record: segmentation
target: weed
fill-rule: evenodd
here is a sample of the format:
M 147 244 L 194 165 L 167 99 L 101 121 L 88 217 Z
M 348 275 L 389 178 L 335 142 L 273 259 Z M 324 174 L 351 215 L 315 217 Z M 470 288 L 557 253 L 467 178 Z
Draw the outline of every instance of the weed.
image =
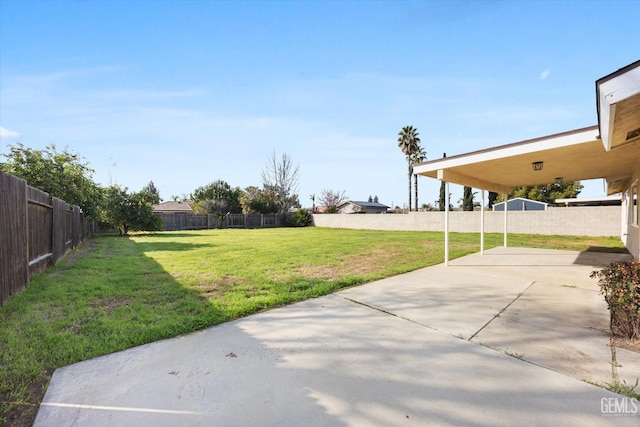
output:
M 620 381 L 618 378 L 610 382 L 604 384 L 604 387 L 608 390 L 631 398 L 640 399 L 640 394 L 636 389 L 638 386 L 640 378 L 637 378 L 634 385 L 628 385 L 625 380 Z
M 505 354 L 518 359 L 521 360 L 523 360 L 525 355 L 524 353 L 514 353 L 507 350 L 503 350 Z

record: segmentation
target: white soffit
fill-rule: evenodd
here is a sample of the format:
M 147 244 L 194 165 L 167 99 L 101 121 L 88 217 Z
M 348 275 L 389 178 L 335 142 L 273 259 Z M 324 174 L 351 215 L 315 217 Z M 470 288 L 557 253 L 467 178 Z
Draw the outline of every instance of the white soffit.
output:
M 598 98 L 599 122 L 602 142 L 607 151 L 612 149 L 614 126 L 613 127 L 616 117 L 616 107 L 620 102 L 640 94 L 640 60 L 630 66 L 630 69 L 624 68 L 608 76 L 604 77 L 596 82 L 596 86 Z

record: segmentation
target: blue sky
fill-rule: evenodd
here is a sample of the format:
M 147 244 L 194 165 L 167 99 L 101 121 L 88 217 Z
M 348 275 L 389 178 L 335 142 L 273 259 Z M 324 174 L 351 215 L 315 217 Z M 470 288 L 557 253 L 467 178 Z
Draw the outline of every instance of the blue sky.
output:
M 190 193 L 197 187 L 221 178 L 233 186 L 261 185 L 260 174 L 270 153 L 287 153 L 300 168 L 299 199 L 309 207 L 311 194 L 319 195 L 323 189 L 344 190 L 351 199 L 362 200 L 377 194 L 382 203 L 402 206 L 407 200 L 406 160 L 397 146 L 397 133 L 406 125 L 417 127 L 429 159 L 505 144 L 597 124 L 594 81 L 638 59 L 640 52 L 637 19 L 640 14 L 640 1 L 214 1 L 206 0 L 118 1 L 0 0 L 0 152 L 7 152 L 7 145 L 21 142 L 27 147 L 42 148 L 51 143 L 80 153 L 95 171 L 94 179 L 105 186 L 115 182 L 136 191 L 153 179 L 163 199 Z M 439 182 L 424 177 L 421 181 L 420 203 L 433 203 L 438 197 Z M 588 181 L 582 196 L 604 196 L 602 181 Z M 454 201 L 461 197 L 462 188 L 454 188 Z

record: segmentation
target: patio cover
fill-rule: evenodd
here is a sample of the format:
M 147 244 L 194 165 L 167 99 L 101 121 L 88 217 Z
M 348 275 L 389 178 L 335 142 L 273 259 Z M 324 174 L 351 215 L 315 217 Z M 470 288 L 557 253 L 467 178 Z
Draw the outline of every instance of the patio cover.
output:
M 619 193 L 629 181 L 634 167 L 640 163 L 640 144 L 625 144 L 608 152 L 600 139 L 598 125 L 571 131 L 519 142 L 422 163 L 414 167 L 414 173 L 444 181 L 505 194 L 510 192 L 513 187 L 521 186 L 553 183 L 557 178 L 568 181 L 603 178 L 607 180 L 607 194 Z M 534 170 L 533 162 L 542 162 L 542 170 Z
M 599 125 L 454 156 L 422 163 L 414 166 L 414 173 L 438 179 L 448 183 L 454 183 L 481 189 L 483 206 L 485 190 L 508 194 L 513 187 L 552 183 L 558 181 L 570 181 L 603 178 L 607 181 L 607 195 L 620 193 L 630 186 L 633 175 L 640 164 L 640 61 L 636 61 L 596 81 L 596 101 Z M 445 265 L 448 265 L 448 207 L 448 202 L 445 208 Z M 484 209 L 481 207 L 481 253 L 484 253 Z M 504 210 L 504 246 L 507 246 L 507 209 Z

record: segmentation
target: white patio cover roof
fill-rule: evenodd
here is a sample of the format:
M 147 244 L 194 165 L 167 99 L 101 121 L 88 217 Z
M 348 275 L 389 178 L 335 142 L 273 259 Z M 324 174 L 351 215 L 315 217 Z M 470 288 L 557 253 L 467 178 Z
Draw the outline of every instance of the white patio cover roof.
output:
M 607 194 L 619 193 L 630 178 L 633 167 L 640 163 L 640 144 L 627 144 L 607 152 L 599 136 L 598 126 L 590 127 L 519 142 L 422 163 L 414 167 L 415 173 L 445 181 L 500 193 L 509 193 L 513 187 L 520 186 L 552 183 L 558 178 L 567 181 L 601 178 L 607 179 Z M 542 162 L 542 170 L 534 170 L 533 162 Z

